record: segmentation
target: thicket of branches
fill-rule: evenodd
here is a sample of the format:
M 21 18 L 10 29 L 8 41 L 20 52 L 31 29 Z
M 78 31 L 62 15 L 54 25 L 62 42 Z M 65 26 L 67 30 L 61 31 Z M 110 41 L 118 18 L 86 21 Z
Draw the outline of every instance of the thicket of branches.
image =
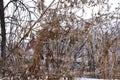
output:
M 58 80 L 62 77 L 66 77 L 71 80 L 75 77 L 85 77 L 104 78 L 111 79 L 116 78 L 120 78 L 120 66 L 119 68 L 120 62 L 119 58 L 120 56 L 120 20 L 119 7 L 117 7 L 113 13 L 109 11 L 111 6 L 108 4 L 109 0 L 67 0 L 53 0 L 47 7 L 44 3 L 46 2 L 43 0 L 37 0 L 39 1 L 31 0 L 27 1 L 23 0 L 12 0 L 6 4 L 4 8 L 5 15 L 6 35 L 7 40 L 6 43 L 6 57 L 3 63 L 6 65 L 2 66 L 0 72 L 3 78 L 8 78 L 12 79 L 15 78 L 24 80 L 31 79 L 31 80 L 35 79 L 39 79 Z M 25 58 L 30 54 L 25 51 L 26 45 L 33 37 L 35 37 L 36 43 L 34 54 L 28 59 Z M 85 7 L 93 8 L 92 18 L 88 19 L 84 19 L 82 15 L 85 15 Z M 94 15 L 94 7 L 99 6 L 99 12 Z M 74 10 L 81 11 L 81 16 L 78 16 Z

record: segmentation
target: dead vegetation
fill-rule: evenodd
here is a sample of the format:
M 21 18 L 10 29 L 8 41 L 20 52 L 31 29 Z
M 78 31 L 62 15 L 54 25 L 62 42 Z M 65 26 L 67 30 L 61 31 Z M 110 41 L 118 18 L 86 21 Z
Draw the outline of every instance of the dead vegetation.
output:
M 61 0 L 56 3 L 52 2 L 47 8 L 44 4 L 44 0 L 40 0 L 40 1 L 37 7 L 38 7 L 39 13 L 35 13 L 39 15 L 35 21 L 26 21 L 29 20 L 31 16 L 29 16 L 29 18 L 22 22 L 21 26 L 16 25 L 11 23 L 15 22 L 18 24 L 17 21 L 11 21 L 10 31 L 8 36 L 7 49 L 7 53 L 6 58 L 4 62 L 4 66 L 0 66 L 0 76 L 5 79 L 26 80 L 35 80 L 33 79 L 42 80 L 58 80 L 62 78 L 68 78 L 69 80 L 73 80 L 74 77 L 91 77 L 95 78 L 116 79 L 120 79 L 120 46 L 120 34 L 119 29 L 120 31 L 119 22 L 119 18 L 116 18 L 117 13 L 107 14 L 97 13 L 97 15 L 95 15 L 90 19 L 87 20 L 77 16 L 77 15 L 72 12 L 73 7 L 77 7 L 81 10 L 84 10 L 83 6 L 84 6 L 85 5 L 93 6 L 94 5 L 87 4 L 87 0 L 82 0 L 82 2 L 75 2 L 72 0 L 67 0 L 65 1 Z M 30 52 L 26 52 L 25 47 L 26 49 L 26 42 L 29 43 L 29 42 L 33 37 L 34 35 L 35 41 L 34 55 L 33 53 L 31 56 Z M 14 12 L 14 16 L 20 16 L 18 20 L 18 22 L 21 22 L 22 18 L 20 18 L 22 15 L 21 16 Z M 57 4 L 56 8 L 50 8 L 54 5 L 52 4 L 56 5 Z M 79 4 L 84 5 L 82 6 L 78 5 Z M 12 29 L 14 25 L 15 29 Z M 33 9 L 36 11 L 36 8 Z

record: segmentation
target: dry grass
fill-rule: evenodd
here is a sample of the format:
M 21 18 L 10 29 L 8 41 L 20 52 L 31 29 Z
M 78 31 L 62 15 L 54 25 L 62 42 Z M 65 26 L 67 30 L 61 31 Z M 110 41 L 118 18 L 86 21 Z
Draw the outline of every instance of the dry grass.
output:
M 39 30 L 37 35 L 35 51 L 32 57 L 28 62 L 29 63 L 25 63 L 26 58 L 25 57 L 27 53 L 23 51 L 18 46 L 13 49 L 10 54 L 7 60 L 6 61 L 6 67 L 3 68 L 4 75 L 2 76 L 6 77 L 17 78 L 24 80 L 27 80 L 29 77 L 31 80 L 34 79 L 42 79 L 42 80 L 47 78 L 49 80 L 57 80 L 61 78 L 62 77 L 67 77 L 72 80 L 73 77 L 80 77 L 84 76 L 88 77 L 105 78 L 109 79 L 114 78 L 120 78 L 119 74 L 120 74 L 118 60 L 117 55 L 118 57 L 117 51 L 119 47 L 119 39 L 117 38 L 110 40 L 108 34 L 102 35 L 102 37 L 98 40 L 96 40 L 97 42 L 95 45 L 92 39 L 92 36 L 89 31 L 86 30 L 88 29 L 83 29 L 83 30 L 77 29 L 71 30 L 65 35 L 64 36 L 65 31 L 62 30 L 61 27 L 57 26 L 53 26 L 51 30 L 48 30 L 51 28 L 49 24 L 46 24 L 46 25 L 43 29 Z M 78 57 L 82 59 L 82 61 L 79 65 L 78 68 L 74 68 L 78 65 L 75 65 L 75 59 Z M 85 40 L 85 38 L 87 39 L 85 44 L 81 47 L 81 49 L 76 50 L 76 48 L 79 48 Z M 77 55 L 75 58 L 75 54 Z M 83 32 L 85 30 L 84 34 Z M 83 50 L 85 49 L 86 51 Z
M 117 78 L 120 79 L 120 47 L 119 28 L 120 27 L 116 26 L 114 28 L 107 31 L 103 28 L 106 27 L 107 30 L 110 26 L 111 27 L 110 23 L 112 19 L 108 18 L 114 17 L 114 13 L 112 16 L 108 14 L 108 15 L 98 13 L 99 17 L 93 15 L 93 19 L 87 20 L 82 20 L 84 19 L 78 17 L 74 14 L 71 12 L 73 7 L 81 7 L 82 9 L 79 10 L 83 10 L 83 8 L 84 7 L 79 6 L 73 2 L 68 0 L 65 1 L 71 4 L 69 5 L 63 3 L 65 2 L 58 2 L 56 9 L 52 9 L 50 8 L 52 4 L 52 3 L 44 10 L 43 4 L 44 0 L 42 0 L 42 4 L 38 4 L 38 9 L 42 5 L 42 10 L 40 9 L 39 13 L 40 17 L 33 23 L 32 21 L 31 24 L 33 25 L 28 26 L 29 23 L 25 26 L 21 28 L 21 26 L 16 28 L 14 33 L 16 34 L 14 35 L 12 33 L 9 35 L 8 50 L 6 59 L 4 62 L 5 66 L 0 66 L 0 72 L 2 77 L 5 78 L 9 78 L 13 80 L 20 80 L 35 80 L 33 79 L 42 80 L 58 80 L 62 77 L 66 77 L 70 79 L 68 80 L 73 80 L 73 77 L 91 77 L 98 78 L 113 79 Z M 21 45 L 24 44 L 24 40 L 31 35 L 31 34 L 35 31 L 36 42 L 34 54 L 32 56 L 23 49 L 26 47 Z M 87 2 L 82 1 L 83 5 Z M 11 36 L 14 36 L 14 38 L 11 38 Z M 42 28 L 40 30 L 38 27 Z M 38 26 L 41 25 L 45 24 L 42 26 Z M 79 62 L 76 61 L 79 59 Z M 68 11 L 71 10 L 70 12 Z M 65 14 L 62 13 L 64 12 Z M 21 31 L 18 30 L 20 29 Z M 29 59 L 27 58 L 30 57 Z

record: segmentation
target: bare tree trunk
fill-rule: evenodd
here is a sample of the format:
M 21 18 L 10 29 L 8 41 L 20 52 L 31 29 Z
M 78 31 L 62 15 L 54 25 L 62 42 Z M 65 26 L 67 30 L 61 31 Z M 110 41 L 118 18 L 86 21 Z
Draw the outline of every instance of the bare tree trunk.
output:
M 2 61 L 6 60 L 5 59 L 6 53 L 6 33 L 5 26 L 4 13 L 4 5 L 3 0 L 1 0 L 0 3 L 0 19 L 1 33 L 2 40 L 1 43 L 1 53 Z

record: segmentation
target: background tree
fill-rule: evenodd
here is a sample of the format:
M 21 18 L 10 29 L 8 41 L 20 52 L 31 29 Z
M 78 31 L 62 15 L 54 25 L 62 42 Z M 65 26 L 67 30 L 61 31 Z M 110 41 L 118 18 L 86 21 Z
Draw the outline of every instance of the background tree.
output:
M 1 33 L 2 40 L 1 43 L 1 55 L 3 62 L 5 60 L 6 54 L 6 31 L 5 27 L 6 29 L 5 24 L 5 20 L 4 9 L 4 5 L 3 0 L 1 0 L 0 3 L 0 13 L 1 11 L 0 15 L 0 19 Z

